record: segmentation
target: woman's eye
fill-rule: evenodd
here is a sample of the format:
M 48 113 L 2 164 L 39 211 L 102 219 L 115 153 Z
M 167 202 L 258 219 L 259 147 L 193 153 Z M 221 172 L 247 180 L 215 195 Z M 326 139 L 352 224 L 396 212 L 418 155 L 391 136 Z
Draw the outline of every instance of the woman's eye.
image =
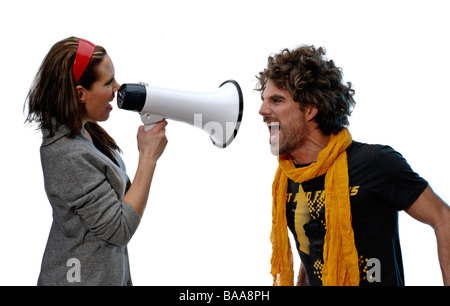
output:
M 107 86 L 111 85 L 114 80 L 114 78 L 110 79 L 105 85 Z

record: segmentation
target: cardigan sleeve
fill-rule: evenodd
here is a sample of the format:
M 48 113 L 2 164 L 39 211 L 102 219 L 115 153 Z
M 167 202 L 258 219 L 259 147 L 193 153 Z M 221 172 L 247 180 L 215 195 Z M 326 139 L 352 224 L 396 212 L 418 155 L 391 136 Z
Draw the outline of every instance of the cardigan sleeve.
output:
M 127 182 L 121 174 L 121 169 L 100 156 L 95 152 L 81 149 L 71 151 L 65 154 L 59 154 L 52 152 L 41 156 L 47 195 L 53 207 L 55 221 L 59 223 L 67 236 L 77 232 L 77 228 L 82 223 L 99 238 L 114 245 L 125 245 L 130 241 L 140 222 L 140 217 L 133 207 L 121 200 L 126 192 Z

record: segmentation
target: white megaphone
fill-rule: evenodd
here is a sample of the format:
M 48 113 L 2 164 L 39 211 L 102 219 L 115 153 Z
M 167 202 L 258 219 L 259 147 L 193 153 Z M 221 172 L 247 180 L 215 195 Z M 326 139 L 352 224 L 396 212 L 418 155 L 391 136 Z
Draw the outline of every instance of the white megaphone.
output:
M 244 104 L 241 88 L 236 81 L 230 80 L 223 83 L 215 90 L 200 92 L 193 92 L 176 90 L 150 86 L 142 83 L 136 84 L 123 84 L 120 89 L 117 95 L 117 104 L 119 108 L 135 111 L 141 113 L 141 118 L 146 130 L 153 128 L 157 122 L 167 118 L 188 123 L 197 127 L 208 133 L 214 145 L 220 148 L 224 148 L 230 144 L 236 136 L 241 123 Z
M 238 83 L 233 80 L 227 80 L 215 90 L 200 92 L 193 92 L 176 90 L 150 86 L 142 83 L 136 84 L 123 84 L 118 92 L 117 101 L 119 108 L 139 112 L 146 130 L 151 129 L 158 122 L 164 119 L 171 119 L 188 123 L 197 127 L 208 133 L 214 145 L 220 148 L 224 148 L 230 144 L 234 139 L 239 129 L 243 113 L 243 97 L 241 89 Z

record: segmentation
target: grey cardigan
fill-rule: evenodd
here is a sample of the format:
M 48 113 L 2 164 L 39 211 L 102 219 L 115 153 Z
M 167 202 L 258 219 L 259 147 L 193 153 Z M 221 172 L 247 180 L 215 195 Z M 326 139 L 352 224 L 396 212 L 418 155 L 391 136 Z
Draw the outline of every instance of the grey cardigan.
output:
M 115 158 L 120 167 L 103 154 L 87 139 L 80 135 L 73 139 L 67 138 L 68 128 L 60 127 L 51 139 L 44 133 L 43 142 L 40 150 L 45 189 L 53 211 L 53 220 L 43 258 L 38 285 L 132 285 L 128 258 L 127 245 L 140 223 L 140 217 L 133 207 L 121 200 L 130 186 L 130 181 L 125 171 L 124 163 L 117 153 Z

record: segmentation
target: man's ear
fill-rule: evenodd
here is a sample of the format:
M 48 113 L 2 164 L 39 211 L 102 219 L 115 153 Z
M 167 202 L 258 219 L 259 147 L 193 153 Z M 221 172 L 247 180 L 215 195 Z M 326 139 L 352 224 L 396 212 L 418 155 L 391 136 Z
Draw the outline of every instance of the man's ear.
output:
M 317 106 L 313 105 L 307 105 L 305 110 L 306 118 L 308 121 L 312 121 L 314 119 L 318 112 L 318 110 Z
M 85 103 L 86 103 L 87 98 L 87 94 L 86 90 L 83 86 L 79 85 L 75 87 L 77 94 L 77 95 L 80 102 L 84 104 Z

